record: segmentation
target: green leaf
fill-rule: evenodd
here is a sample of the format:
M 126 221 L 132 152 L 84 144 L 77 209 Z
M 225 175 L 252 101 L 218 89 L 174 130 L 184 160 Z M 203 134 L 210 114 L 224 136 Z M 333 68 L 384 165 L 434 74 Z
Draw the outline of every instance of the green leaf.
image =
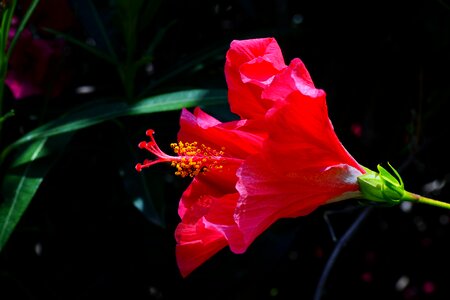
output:
M 165 36 L 167 32 L 176 22 L 177 21 L 173 21 L 164 27 L 158 30 L 158 31 L 151 41 L 146 50 L 144 56 L 148 56 L 152 57 L 157 46 L 162 40 L 164 36 Z M 136 63 L 140 66 L 146 61 L 142 61 L 142 59 Z
M 108 35 L 105 27 L 100 17 L 94 4 L 91 0 L 86 0 L 85 3 L 87 4 L 87 8 L 88 8 L 87 12 L 89 12 L 95 23 L 102 39 L 110 55 L 117 61 L 117 55 L 111 43 L 110 39 Z
M 193 90 L 182 91 L 170 93 L 149 97 L 144 99 L 129 107 L 129 109 L 122 115 L 135 115 L 159 112 L 177 110 L 190 107 L 199 106 L 206 106 L 224 104 L 227 100 L 227 91 L 222 89 L 197 89 Z
M 40 127 L 28 133 L 5 149 L 2 154 L 1 161 L 3 161 L 10 151 L 25 143 L 38 139 L 49 137 L 63 133 L 72 132 L 98 124 L 105 121 L 121 117 L 153 113 L 165 111 L 176 110 L 186 107 L 200 106 L 205 105 L 215 105 L 225 103 L 227 99 L 227 95 L 226 90 L 214 90 L 196 89 L 192 90 L 181 91 L 158 95 L 143 99 L 135 104 L 130 106 L 123 102 L 108 102 L 102 101 L 86 105 Z
M 11 234 L 25 212 L 29 204 L 37 191 L 45 176 L 53 164 L 46 160 L 42 160 L 42 153 L 46 153 L 53 152 L 60 153 L 67 144 L 71 137 L 71 134 L 50 138 L 39 139 L 30 144 L 17 158 L 19 160 L 25 160 L 30 162 L 20 168 L 13 168 L 8 170 L 3 178 L 2 183 L 0 187 L 3 198 L 0 204 L 0 251 L 3 249 Z M 17 160 L 13 160 L 12 165 L 18 165 Z
M 194 69 L 203 63 L 207 60 L 218 56 L 222 57 L 226 50 L 230 46 L 227 44 L 223 44 L 216 46 L 210 47 L 199 52 L 185 59 L 181 62 L 177 63 L 177 65 L 171 68 L 169 72 L 161 75 L 154 81 L 149 84 L 140 92 L 140 96 L 143 96 L 149 93 L 151 90 L 160 85 L 188 70 Z
M 101 101 L 85 105 L 28 133 L 4 150 L 2 154 L 2 163 L 5 157 L 15 149 L 20 149 L 10 164 L 11 169 L 7 171 L 2 181 L 1 190 L 4 199 L 0 204 L 0 250 L 2 249 L 34 196 L 51 166 L 48 160 L 42 159 L 54 153 L 60 153 L 67 144 L 71 134 L 78 130 L 120 117 L 131 116 L 180 109 L 186 107 L 223 104 L 227 98 L 226 90 L 189 90 L 153 96 L 144 99 L 134 105 L 130 106 L 123 102 L 115 102 Z M 153 213 L 154 207 L 148 207 L 148 213 L 152 217 L 154 222 L 161 223 Z
M 21 21 L 12 40 L 9 47 L 8 48 L 7 55 L 8 59 L 10 58 L 15 45 L 17 42 L 21 34 L 30 18 L 32 14 L 39 2 L 39 0 L 33 0 L 30 4 Z
M 29 177 L 28 173 L 29 167 L 21 174 L 7 174 L 4 178 L 2 184 L 2 190 L 7 190 L 9 193 L 0 205 L 0 251 L 2 250 L 27 207 L 37 190 L 43 179 L 43 177 Z
M 44 30 L 55 35 L 57 37 L 62 38 L 67 41 L 89 52 L 99 58 L 108 62 L 112 64 L 118 64 L 118 61 L 112 56 L 100 50 L 96 47 L 92 46 L 69 35 L 59 31 L 49 28 L 44 28 Z
M 12 110 L 8 112 L 2 116 L 0 116 L 0 125 L 9 118 L 15 115 L 15 114 L 14 110 Z

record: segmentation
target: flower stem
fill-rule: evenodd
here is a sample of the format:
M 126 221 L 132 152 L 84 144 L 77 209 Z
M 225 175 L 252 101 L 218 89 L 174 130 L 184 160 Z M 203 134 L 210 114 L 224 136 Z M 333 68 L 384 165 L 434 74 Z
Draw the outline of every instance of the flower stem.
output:
M 404 201 L 408 201 L 416 203 L 421 203 L 437 207 L 448 209 L 450 210 L 450 203 L 444 202 L 429 198 L 419 195 L 412 193 L 407 192 L 406 196 L 406 200 L 405 198 Z

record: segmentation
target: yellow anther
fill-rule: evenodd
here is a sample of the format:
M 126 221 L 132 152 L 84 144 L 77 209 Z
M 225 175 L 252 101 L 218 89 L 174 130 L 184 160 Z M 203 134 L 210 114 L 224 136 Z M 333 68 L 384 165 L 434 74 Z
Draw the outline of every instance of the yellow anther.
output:
M 194 177 L 200 173 L 204 173 L 213 170 L 219 170 L 224 167 L 220 164 L 222 156 L 224 155 L 224 147 L 222 147 L 220 152 L 202 143 L 199 147 L 197 142 L 184 142 L 180 141 L 177 143 L 173 143 L 170 145 L 174 152 L 178 155 L 178 159 L 171 161 L 171 165 L 176 168 L 175 175 L 183 177 Z

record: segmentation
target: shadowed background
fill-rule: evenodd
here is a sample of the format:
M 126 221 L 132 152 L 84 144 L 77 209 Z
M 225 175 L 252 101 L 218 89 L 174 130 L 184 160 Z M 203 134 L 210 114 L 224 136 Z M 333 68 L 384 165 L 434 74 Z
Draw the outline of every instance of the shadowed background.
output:
M 178 222 L 177 209 L 178 201 L 189 180 L 175 177 L 169 166 L 157 166 L 140 174 L 135 174 L 134 165 L 145 156 L 137 147 L 148 127 L 156 130 L 158 143 L 164 148 L 177 138 L 179 110 L 126 119 L 126 126 L 111 121 L 77 132 L 47 176 L 0 256 L 0 299 L 85 299 L 114 296 L 123 299 L 178 299 L 182 297 L 201 299 L 312 299 L 322 271 L 336 244 L 333 233 L 339 240 L 364 208 L 354 204 L 338 203 L 323 207 L 303 218 L 280 220 L 258 238 L 245 254 L 235 255 L 225 248 L 185 279 L 179 275 L 175 260 L 174 230 Z M 443 1 L 379 1 L 367 4 L 320 1 L 170 1 L 162 1 L 154 18 L 140 19 L 139 44 L 155 37 L 161 28 L 167 28 L 155 50 L 153 60 L 136 80 L 135 86 L 143 90 L 150 85 L 153 94 L 190 88 L 227 88 L 223 71 L 226 50 L 233 39 L 276 37 L 287 63 L 297 56 L 304 62 L 316 86 L 326 91 L 330 118 L 341 141 L 358 162 L 372 169 L 379 163 L 389 162 L 400 171 L 407 190 L 449 202 L 448 120 L 450 88 L 450 6 Z M 445 299 L 450 297 L 447 272 L 450 268 L 449 212 L 438 208 L 415 205 L 373 208 L 338 257 L 325 285 L 322 299 Z M 123 93 L 118 77 L 109 65 L 73 45 L 67 45 L 72 78 L 64 92 L 47 104 L 51 115 L 62 107 L 90 101 L 108 95 Z M 72 1 L 77 26 L 69 34 L 86 40 L 95 34 L 84 1 Z M 138 209 L 136 180 L 147 180 L 153 201 L 155 219 Z M 18 113 L 17 122 L 31 127 L 35 121 L 21 116 L 41 105 L 37 96 L 11 103 Z M 111 36 L 118 34 L 111 2 L 93 1 Z M 223 121 L 234 118 L 225 104 L 204 109 Z M 96 88 L 93 93 L 82 95 L 75 92 L 77 87 L 88 85 Z M 114 47 L 123 51 L 124 44 L 112 39 Z M 168 74 L 172 74 L 169 80 L 159 83 Z

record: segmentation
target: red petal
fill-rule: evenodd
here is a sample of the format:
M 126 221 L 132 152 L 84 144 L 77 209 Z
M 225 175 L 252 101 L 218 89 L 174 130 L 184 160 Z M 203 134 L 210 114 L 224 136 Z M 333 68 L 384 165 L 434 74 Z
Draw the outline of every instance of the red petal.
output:
M 191 272 L 227 245 L 227 242 L 221 233 L 214 230 L 211 230 L 205 227 L 203 220 L 200 220 L 194 225 L 180 223 L 177 228 L 175 234 L 177 242 L 176 253 L 177 263 L 182 276 L 184 277 L 188 276 Z
M 208 213 L 210 206 L 214 204 L 215 199 L 220 198 L 228 194 L 236 193 L 235 185 L 237 181 L 236 172 L 239 165 L 233 164 L 230 168 L 222 172 L 215 170 L 202 174 L 197 175 L 187 189 L 186 189 L 181 198 L 179 208 L 179 214 L 183 221 L 189 223 L 193 223 L 198 221 L 198 219 L 204 216 Z
M 276 69 L 271 62 L 264 59 L 265 58 L 258 57 L 250 61 L 241 65 L 239 69 L 241 77 L 242 83 L 251 83 L 258 86 L 262 88 L 266 88 L 272 81 L 275 75 L 279 73 L 280 70 Z
M 261 149 L 263 136 L 249 127 L 246 127 L 245 123 L 241 121 L 237 121 L 225 123 L 221 123 L 198 108 L 195 111 L 195 115 L 184 109 L 180 119 L 180 130 L 178 134 L 178 139 L 182 141 L 191 142 L 196 141 L 201 144 L 202 143 L 219 151 L 224 146 L 225 156 L 242 159 L 249 155 L 257 152 Z
M 218 198 L 205 195 L 199 202 L 208 204 L 203 207 L 197 203 L 189 208 L 184 207 L 183 203 L 180 203 L 180 208 L 183 221 L 178 225 L 176 233 L 177 247 L 177 260 L 181 272 L 185 277 L 196 268 L 228 244 L 234 252 L 239 253 L 239 250 L 244 248 L 243 236 L 234 221 L 234 213 L 239 196 L 237 192 Z M 203 213 L 204 216 L 194 221 L 191 217 L 197 213 Z
M 321 205 L 332 200 L 354 197 L 358 191 L 357 176 L 365 173 L 363 169 L 346 150 L 337 137 L 328 116 L 324 91 L 315 88 L 307 71 L 300 60 L 294 60 L 289 67 L 276 77 L 271 86 L 265 91 L 265 95 L 276 103 L 266 116 L 269 137 L 265 140 L 261 153 L 247 158 L 238 171 L 237 189 L 241 196 L 238 202 L 235 218 L 238 225 L 245 236 L 246 246 L 273 223 L 280 218 L 301 216 L 309 213 Z
M 237 184 L 237 189 L 241 196 L 238 202 L 235 216 L 236 222 L 244 237 L 246 248 L 259 235 L 271 225 L 280 218 L 297 217 L 308 214 L 319 206 L 337 198 L 341 200 L 352 197 L 354 192 L 358 191 L 356 176 L 361 174 L 355 169 L 347 165 L 339 165 L 320 170 L 316 169 L 300 172 L 293 170 L 262 169 L 267 161 L 261 156 L 255 156 L 245 162 L 238 172 L 239 180 Z
M 269 138 L 264 145 L 264 149 L 268 151 L 266 155 L 277 159 L 272 161 L 278 165 L 284 166 L 282 168 L 298 171 L 305 169 L 317 168 L 321 169 L 331 166 L 341 164 L 347 164 L 357 169 L 363 174 L 365 171 L 348 152 L 343 146 L 336 135 L 331 122 L 328 117 L 326 104 L 324 95 L 318 98 L 312 98 L 303 95 L 299 92 L 295 92 L 286 98 L 286 103 L 280 107 L 272 109 L 269 119 L 270 127 Z
M 240 41 L 236 40 L 232 42 L 226 56 L 225 74 L 229 92 L 228 93 L 231 110 L 243 118 L 257 118 L 263 116 L 272 103 L 261 98 L 261 93 L 271 82 L 274 76 L 286 67 L 281 51 L 275 39 L 271 38 L 265 38 L 261 39 L 253 39 Z
M 238 252 L 242 247 L 242 236 L 235 223 L 234 214 L 239 195 L 235 188 L 237 177 L 235 176 L 236 172 L 236 167 L 233 171 L 226 175 L 221 172 L 216 172 L 213 174 L 204 174 L 196 177 L 192 183 L 183 194 L 179 206 L 178 212 L 183 224 L 194 224 L 203 218 L 209 222 L 210 226 L 214 226 L 216 230 L 221 232 L 226 238 L 230 246 L 234 252 Z
M 232 65 L 237 66 L 241 65 L 254 59 L 258 57 L 264 57 L 268 61 L 272 62 L 275 68 L 280 70 L 285 67 L 284 59 L 280 48 L 277 42 L 274 38 L 260 38 L 258 39 L 235 40 L 231 42 L 229 51 L 227 53 L 226 57 Z
M 284 101 L 292 92 L 296 91 L 305 96 L 313 98 L 320 98 L 325 97 L 325 92 L 320 89 L 316 89 L 313 83 L 309 73 L 301 60 L 297 58 L 292 60 L 288 68 L 284 69 L 280 74 L 276 76 L 271 85 L 263 91 L 262 96 L 264 98 L 275 102 Z

